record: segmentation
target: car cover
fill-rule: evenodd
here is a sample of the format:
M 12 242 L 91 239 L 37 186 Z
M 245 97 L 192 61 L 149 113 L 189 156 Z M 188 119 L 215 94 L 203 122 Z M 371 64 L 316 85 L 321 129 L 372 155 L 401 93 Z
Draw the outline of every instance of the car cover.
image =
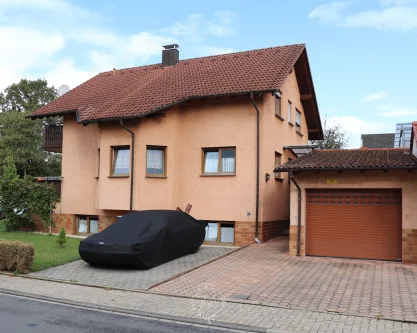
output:
M 92 265 L 147 269 L 151 268 L 184 255 L 197 252 L 205 237 L 205 223 L 196 219 L 184 212 L 169 210 L 149 210 L 128 213 L 101 232 L 93 235 L 81 241 L 79 247 L 79 252 L 82 259 Z

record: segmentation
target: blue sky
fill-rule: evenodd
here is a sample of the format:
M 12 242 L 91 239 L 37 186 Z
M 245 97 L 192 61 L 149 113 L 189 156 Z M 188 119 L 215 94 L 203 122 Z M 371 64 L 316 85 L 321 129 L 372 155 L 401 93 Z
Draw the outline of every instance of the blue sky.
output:
M 54 0 L 0 0 L 0 38 L 2 45 L 0 56 L 0 90 L 22 78 L 45 78 L 56 87 L 66 83 L 72 88 L 101 71 L 160 62 L 162 45 L 174 42 L 180 44 L 180 59 L 297 43 L 306 43 L 321 114 L 344 126 L 350 135 L 350 147 L 360 146 L 360 133 L 394 132 L 396 122 L 409 122 L 417 119 L 417 107 L 413 91 L 417 74 L 416 56 L 417 52 L 417 0 L 354 0 L 348 1 L 302 0 L 248 1 L 239 0 L 183 1 L 96 0 L 86 1 Z

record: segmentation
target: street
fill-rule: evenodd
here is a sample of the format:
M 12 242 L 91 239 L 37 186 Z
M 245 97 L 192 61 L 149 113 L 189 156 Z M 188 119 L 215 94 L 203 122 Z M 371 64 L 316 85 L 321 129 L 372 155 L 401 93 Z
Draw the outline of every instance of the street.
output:
M 14 333 L 39 332 L 39 333 L 82 332 L 151 332 L 155 333 L 160 332 L 183 332 L 212 333 L 225 332 L 215 329 L 180 324 L 172 322 L 147 319 L 141 317 L 126 315 L 114 314 L 106 312 L 42 301 L 26 298 L 13 296 L 4 294 L 0 294 L 0 314 L 1 332 Z

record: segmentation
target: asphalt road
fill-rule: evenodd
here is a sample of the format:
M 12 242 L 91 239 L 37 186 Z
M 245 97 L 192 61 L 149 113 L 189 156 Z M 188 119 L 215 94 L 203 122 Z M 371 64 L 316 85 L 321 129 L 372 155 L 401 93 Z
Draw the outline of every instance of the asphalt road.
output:
M 160 332 L 185 333 L 191 332 L 196 333 L 224 333 L 225 331 L 216 329 L 184 325 L 172 322 L 166 322 L 133 316 L 117 314 L 64 305 L 60 304 L 13 296 L 4 294 L 0 294 L 0 332 L 9 333 L 47 333 L 74 332 L 78 333 L 93 332 L 104 332 L 108 333 L 119 332 L 129 333 L 148 332 L 156 333 Z

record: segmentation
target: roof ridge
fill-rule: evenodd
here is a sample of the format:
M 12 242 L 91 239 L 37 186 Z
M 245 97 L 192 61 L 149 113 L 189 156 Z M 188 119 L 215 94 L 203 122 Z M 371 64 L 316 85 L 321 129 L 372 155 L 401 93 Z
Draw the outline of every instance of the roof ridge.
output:
M 304 43 L 297 44 L 290 44 L 286 45 L 269 47 L 257 49 L 233 52 L 221 54 L 205 56 L 200 57 L 190 58 L 179 60 L 179 64 L 197 60 L 207 59 L 212 58 L 218 58 L 232 56 L 234 55 L 247 53 L 264 51 L 274 49 L 286 48 L 291 47 L 295 47 L 302 46 L 305 50 L 306 44 Z M 116 72 L 121 71 L 137 69 L 147 69 L 145 68 L 161 65 L 161 63 L 156 63 L 147 65 L 128 67 L 126 68 L 116 69 Z M 98 73 L 100 74 L 106 74 L 113 73 L 114 69 L 106 71 Z
M 316 152 L 327 152 L 354 151 L 372 151 L 376 150 L 381 151 L 385 150 L 386 151 L 396 151 L 394 150 L 402 151 L 406 151 L 410 149 L 408 148 L 373 148 L 361 147 L 363 148 L 358 148 L 340 149 L 318 149 L 313 151 Z

